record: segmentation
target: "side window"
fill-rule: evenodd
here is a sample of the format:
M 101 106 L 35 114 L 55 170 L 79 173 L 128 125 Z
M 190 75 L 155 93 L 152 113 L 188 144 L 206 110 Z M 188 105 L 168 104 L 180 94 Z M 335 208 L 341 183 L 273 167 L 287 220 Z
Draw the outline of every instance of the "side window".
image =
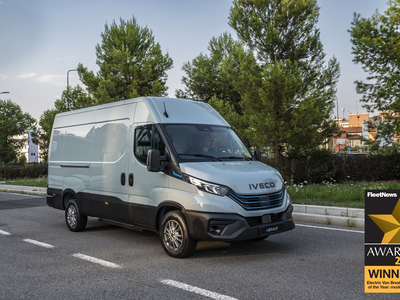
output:
M 161 137 L 159 132 L 155 125 L 145 125 L 136 127 L 135 132 L 134 153 L 138 160 L 143 163 L 146 164 L 149 149 L 156 149 L 160 151 L 161 156 L 165 155 L 165 144 Z

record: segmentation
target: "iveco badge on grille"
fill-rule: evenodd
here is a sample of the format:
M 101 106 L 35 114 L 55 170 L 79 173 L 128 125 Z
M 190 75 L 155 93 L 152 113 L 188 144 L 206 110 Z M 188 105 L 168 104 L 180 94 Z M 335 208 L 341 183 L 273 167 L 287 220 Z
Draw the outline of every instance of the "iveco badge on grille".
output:
M 275 187 L 275 183 L 273 182 L 269 182 L 264 183 L 260 183 L 250 184 L 249 185 L 250 190 L 255 189 L 253 190 L 260 189 L 266 189 Z

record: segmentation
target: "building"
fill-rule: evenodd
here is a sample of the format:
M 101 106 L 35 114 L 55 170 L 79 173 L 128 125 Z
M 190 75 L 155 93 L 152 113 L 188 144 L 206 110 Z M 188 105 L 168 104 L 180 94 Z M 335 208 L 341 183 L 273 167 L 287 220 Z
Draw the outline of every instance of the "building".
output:
M 350 111 L 348 117 L 349 127 L 362 127 L 363 123 L 363 121 L 369 121 L 369 114 L 367 113 L 361 113 L 351 114 L 351 112 Z
M 377 130 L 379 123 L 383 121 L 388 121 L 384 117 L 383 113 L 379 112 L 376 117 L 372 117 L 370 118 L 368 113 L 359 113 L 353 114 L 349 111 L 348 120 L 344 118 L 333 120 L 339 123 L 339 130 L 343 133 L 338 137 L 336 133 L 332 139 L 331 137 L 330 143 L 335 152 L 344 151 L 357 147 L 363 147 L 363 135 L 367 139 L 371 141 L 375 140 L 377 135 Z M 372 121 L 373 126 L 367 129 L 369 131 L 363 133 L 363 121 Z M 393 136 L 393 143 L 400 143 L 400 137 L 395 134 Z
M 38 163 L 43 161 L 42 156 L 41 158 L 42 152 L 39 148 L 32 140 L 32 134 L 30 133 L 24 133 L 26 134 L 14 136 L 13 138 L 19 140 L 23 140 L 25 141 L 23 146 L 20 151 L 20 156 L 25 156 L 26 158 L 26 162 L 31 163 L 35 162 Z
M 363 146 L 362 137 L 362 127 L 340 127 L 339 130 L 342 133 L 339 137 L 336 133 L 332 141 L 332 146 L 335 152 L 339 152 L 344 150 L 348 150 L 349 147 L 353 148 L 356 147 L 361 147 Z
M 349 112 L 347 121 L 345 118 L 338 119 L 334 120 L 339 123 L 339 131 L 343 133 L 339 137 L 336 133 L 331 140 L 331 145 L 335 152 L 343 151 L 347 151 L 351 149 L 363 147 L 363 121 L 370 121 L 369 113 L 359 113 L 353 114 Z M 372 128 L 368 128 L 368 132 L 367 135 L 369 140 L 375 140 L 377 133 L 377 128 L 376 126 Z

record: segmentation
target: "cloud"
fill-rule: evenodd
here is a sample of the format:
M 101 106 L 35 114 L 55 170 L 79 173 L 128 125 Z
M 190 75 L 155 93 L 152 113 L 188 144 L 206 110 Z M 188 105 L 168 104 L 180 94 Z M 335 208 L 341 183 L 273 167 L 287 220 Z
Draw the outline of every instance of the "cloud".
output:
M 43 75 L 36 78 L 35 80 L 40 82 L 53 84 L 55 85 L 62 86 L 66 86 L 66 76 L 64 75 L 49 74 L 47 75 Z
M 4 74 L 0 73 L 0 79 L 5 80 L 7 77 L 8 79 L 8 76 Z
M 19 78 L 24 78 L 22 79 L 29 78 L 33 78 L 39 76 L 35 73 L 30 73 L 22 72 L 24 73 L 16 77 Z
M 27 79 L 32 78 L 36 81 L 38 82 L 47 83 L 59 86 L 66 86 L 66 76 L 64 75 L 51 74 L 43 75 L 39 75 L 35 73 L 31 72 L 33 73 L 22 72 L 22 74 L 17 76 L 17 78 L 23 79 Z M 0 78 L 2 78 L 1 73 L 0 74 Z

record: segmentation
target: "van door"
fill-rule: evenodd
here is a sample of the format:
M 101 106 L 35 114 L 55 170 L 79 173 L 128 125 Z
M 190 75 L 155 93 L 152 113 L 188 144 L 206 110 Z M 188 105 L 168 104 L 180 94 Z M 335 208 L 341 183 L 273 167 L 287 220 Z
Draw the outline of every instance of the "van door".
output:
M 132 135 L 131 137 L 133 119 L 136 103 L 131 103 L 133 104 L 117 106 L 110 109 L 98 110 L 97 112 L 95 125 L 93 129 L 93 137 L 90 170 L 91 193 L 86 196 L 86 200 L 83 205 L 85 211 L 89 211 L 91 215 L 106 219 L 129 224 L 128 207 L 128 195 L 129 191 L 128 184 L 129 164 Z
M 167 199 L 167 191 L 169 176 L 161 172 L 149 172 L 146 165 L 147 159 L 147 154 L 150 149 L 155 149 L 159 150 L 161 155 L 165 155 L 166 147 L 161 135 L 155 124 L 142 123 L 134 125 L 134 136 L 132 156 L 129 167 L 130 173 L 128 179 L 130 189 L 129 194 L 129 217 L 132 224 L 151 229 L 155 229 L 155 219 L 156 209 L 159 203 Z

